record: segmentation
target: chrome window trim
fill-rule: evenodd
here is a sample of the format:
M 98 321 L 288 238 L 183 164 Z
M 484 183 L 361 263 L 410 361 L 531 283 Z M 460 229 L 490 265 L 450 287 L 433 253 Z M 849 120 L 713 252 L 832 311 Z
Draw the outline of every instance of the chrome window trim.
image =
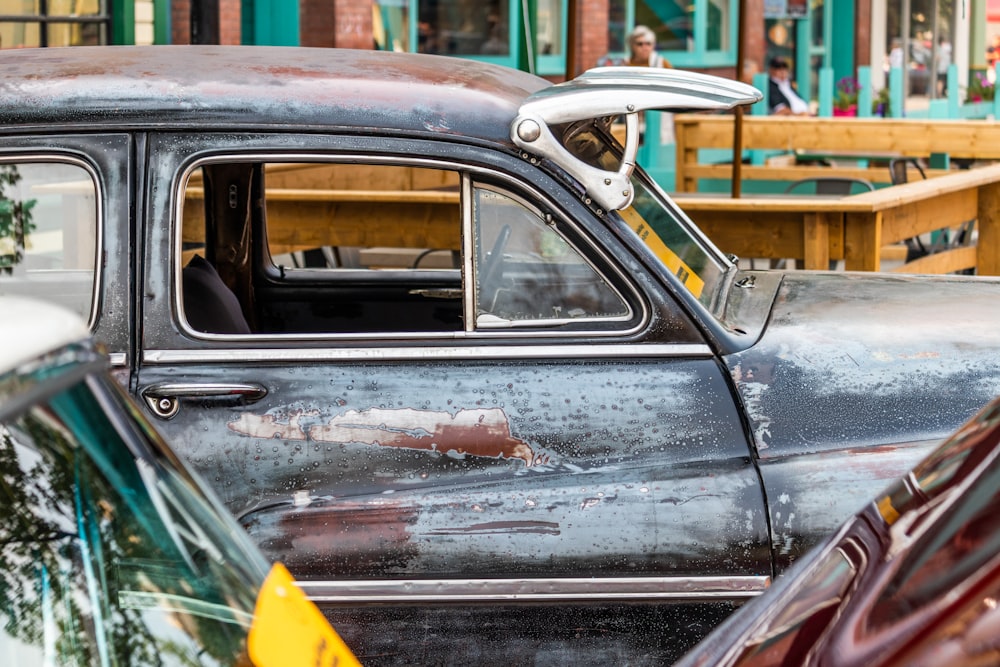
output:
M 251 362 L 264 361 L 280 362 L 297 361 L 398 361 L 515 359 L 604 359 L 682 357 L 712 357 L 711 349 L 703 344 L 570 344 L 556 348 L 535 345 L 511 346 L 393 347 L 339 348 L 253 348 L 166 350 L 143 350 L 142 363 L 147 364 Z
M 476 327 L 476 286 L 472 284 L 471 289 L 467 289 L 467 284 L 474 281 L 475 274 L 474 258 L 475 244 L 472 232 L 474 222 L 471 205 L 474 189 L 473 180 L 468 171 L 462 171 L 461 176 L 461 195 L 460 199 L 462 234 L 462 273 L 461 280 L 463 299 L 463 328 L 466 334 L 474 334 Z M 470 290 L 474 298 L 468 298 Z M 469 202 L 468 207 L 464 202 Z
M 697 601 L 748 600 L 761 594 L 770 586 L 771 580 L 767 575 L 748 576 L 688 577 L 639 577 L 498 579 L 392 580 L 297 581 L 297 585 L 313 602 L 321 604 L 398 603 L 428 602 L 441 603 L 470 602 L 549 602 L 578 601 L 584 602 L 668 600 Z
M 494 331 L 466 330 L 455 332 L 415 332 L 299 334 L 253 334 L 247 335 L 213 334 L 194 330 L 184 317 L 180 263 L 182 255 L 182 235 L 184 190 L 192 172 L 206 164 L 245 162 L 299 162 L 384 164 L 394 166 L 409 166 L 453 170 L 461 175 L 472 174 L 474 179 L 484 175 L 535 198 L 553 211 L 560 211 L 544 193 L 530 184 L 497 171 L 444 159 L 404 158 L 355 152 L 330 154 L 319 152 L 257 151 L 247 153 L 230 153 L 194 159 L 182 169 L 173 186 L 170 216 L 172 220 L 170 267 L 174 294 L 170 302 L 183 333 L 192 338 L 223 342 L 246 341 L 275 341 L 317 340 L 330 341 L 378 340 L 414 340 L 439 341 L 457 338 L 480 337 L 485 338 L 498 337 L 548 338 L 571 336 L 593 336 L 597 337 L 628 336 L 641 331 L 651 319 L 650 306 L 644 294 L 635 283 L 601 247 L 592 242 L 589 236 L 568 216 L 560 215 L 561 219 L 577 231 L 590 250 L 614 271 L 620 281 L 627 286 L 633 300 L 641 312 L 635 313 L 636 325 L 628 329 L 559 331 L 555 330 L 540 331 L 527 327 L 504 327 Z M 463 235 L 471 231 L 471 210 L 462 202 Z M 463 292 L 475 291 L 467 276 L 463 275 Z M 568 323 L 592 321 L 585 318 Z M 335 147 L 321 149 L 332 152 Z M 603 319 L 599 322 L 607 324 L 609 320 Z M 466 301 L 475 297 L 467 295 Z
M 100 298 L 103 293 L 101 258 L 103 254 L 104 228 L 103 192 L 98 172 L 90 163 L 76 156 L 56 152 L 41 154 L 12 153 L 3 155 L 0 159 L 0 164 L 17 163 L 49 163 L 70 164 L 80 167 L 90 176 L 94 187 L 95 203 L 96 225 L 95 251 L 93 267 L 94 277 L 92 287 L 90 316 L 87 321 L 87 326 L 92 332 L 97 322 L 97 318 L 100 308 Z M 21 147 L 14 147 L 15 151 Z

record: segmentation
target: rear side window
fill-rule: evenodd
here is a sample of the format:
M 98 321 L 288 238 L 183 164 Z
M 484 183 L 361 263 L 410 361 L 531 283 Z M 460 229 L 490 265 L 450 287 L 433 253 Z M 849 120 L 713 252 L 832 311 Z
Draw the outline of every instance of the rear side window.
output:
M 85 168 L 76 164 L 25 161 L 0 163 L 0 295 L 17 295 L 33 297 L 62 305 L 90 322 L 94 308 L 96 258 L 98 249 L 97 198 L 95 180 Z

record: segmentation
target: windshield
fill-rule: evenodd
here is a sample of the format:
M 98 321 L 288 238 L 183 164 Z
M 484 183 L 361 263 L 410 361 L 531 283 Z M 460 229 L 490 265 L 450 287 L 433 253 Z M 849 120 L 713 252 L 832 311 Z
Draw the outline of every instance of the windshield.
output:
M 617 212 L 646 246 L 696 299 L 708 308 L 714 308 L 725 275 L 731 264 L 719 253 L 682 212 L 662 192 L 640 168 L 633 170 L 631 184 L 635 194 L 632 205 Z M 599 122 L 587 121 L 565 127 L 563 140 L 568 150 L 588 165 L 609 171 L 616 171 L 621 162 L 620 148 L 611 140 L 607 127 L 608 119 Z
M 231 520 L 215 511 L 185 474 L 165 460 L 157 442 L 119 389 L 91 363 L 42 368 L 32 375 L 0 377 L 0 514 L 0 653 L 8 664 L 69 665 L 250 665 L 246 645 L 257 597 L 268 567 Z

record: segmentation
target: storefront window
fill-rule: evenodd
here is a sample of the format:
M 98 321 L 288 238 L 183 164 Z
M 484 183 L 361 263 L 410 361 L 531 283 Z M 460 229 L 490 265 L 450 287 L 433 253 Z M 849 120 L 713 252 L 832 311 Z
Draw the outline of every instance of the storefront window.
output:
M 644 25 L 652 29 L 657 37 L 656 49 L 676 67 L 708 67 L 730 65 L 735 61 L 736 19 L 738 15 L 737 0 L 610 0 L 608 17 L 609 53 L 606 62 L 613 62 L 628 57 L 627 35 L 636 25 Z
M 657 49 L 663 51 L 689 51 L 694 45 L 694 3 L 690 3 L 685 0 L 669 0 L 665 2 L 657 2 L 653 0 L 635 0 L 635 24 L 651 27 L 657 37 Z
M 931 84 L 935 78 L 935 53 L 943 42 L 950 46 L 952 36 L 955 32 L 955 4 L 947 0 L 910 0 L 907 4 L 898 0 L 888 3 L 886 10 L 886 48 L 885 67 L 886 71 L 894 63 L 903 67 L 908 84 L 908 95 L 935 95 L 946 91 L 935 91 Z M 907 5 L 910 11 L 908 17 L 904 9 Z M 892 48 L 897 48 L 897 55 L 892 54 Z M 946 57 L 950 64 L 951 58 L 950 52 Z M 903 46 L 904 42 L 909 46 L 906 50 Z M 935 17 L 935 8 L 939 13 Z
M 495 0 L 491 2 L 473 2 L 469 0 L 422 0 L 418 3 L 420 26 L 426 26 L 427 36 L 419 46 L 424 52 L 448 55 L 511 55 L 507 1 Z
M 608 45 L 609 53 L 622 54 L 627 50 L 627 26 L 628 0 L 609 0 L 608 41 Z
M 565 51 L 563 41 L 565 19 L 562 0 L 537 0 L 537 25 L 536 29 L 538 53 L 543 56 L 564 55 Z
M 20 0 L 0 0 L 0 14 L 4 17 L 0 24 L 0 48 L 94 45 L 107 44 L 110 31 L 110 18 L 106 0 L 35 0 L 31 3 Z
M 493 0 L 489 2 L 477 2 L 470 0 L 378 0 L 374 5 L 374 37 L 378 49 L 458 56 L 510 56 L 512 52 L 508 0 Z M 417 26 L 410 26 L 412 16 L 417 16 Z M 554 19 L 561 22 L 561 15 L 557 14 Z M 547 2 L 539 5 L 547 8 Z

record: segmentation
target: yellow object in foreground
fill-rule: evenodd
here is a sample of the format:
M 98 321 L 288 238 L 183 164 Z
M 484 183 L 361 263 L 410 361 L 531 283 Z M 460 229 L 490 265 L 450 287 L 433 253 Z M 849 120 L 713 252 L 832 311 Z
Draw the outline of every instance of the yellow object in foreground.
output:
M 652 228 L 633 207 L 629 207 L 618 212 L 640 238 L 667 267 L 691 292 L 697 298 L 699 299 L 704 288 L 704 282 L 656 233 Z
M 296 585 L 292 576 L 282 564 L 276 562 L 268 575 L 258 597 L 253 621 L 248 640 L 249 657 L 257 667 L 281 667 L 294 665 L 324 667 L 360 667 L 360 663 L 316 607 Z

